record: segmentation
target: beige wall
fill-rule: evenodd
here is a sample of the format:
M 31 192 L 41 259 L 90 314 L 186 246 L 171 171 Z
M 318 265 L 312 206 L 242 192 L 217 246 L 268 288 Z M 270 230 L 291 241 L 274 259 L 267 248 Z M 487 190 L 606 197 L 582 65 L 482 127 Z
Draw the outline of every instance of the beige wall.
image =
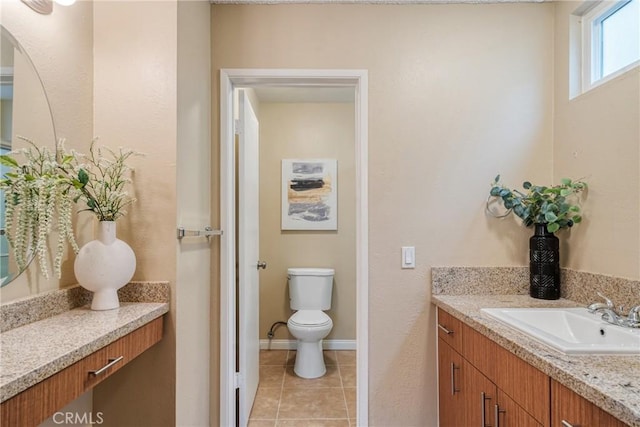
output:
M 498 171 L 510 182 L 529 180 L 546 181 L 552 179 L 552 128 L 553 4 L 503 4 L 499 5 L 424 5 L 402 6 L 362 5 L 291 5 L 261 6 L 213 5 L 212 10 L 213 70 L 232 68 L 353 68 L 369 70 L 369 315 L 369 404 L 371 425 L 423 426 L 436 424 L 436 373 L 434 311 L 430 304 L 430 265 L 522 265 L 526 263 L 528 234 L 515 220 L 499 221 L 485 216 L 484 209 L 490 182 Z M 416 246 L 417 268 L 409 271 L 400 269 L 400 246 Z M 214 98 L 214 117 L 218 117 L 217 94 Z
M 176 363 L 175 359 L 176 289 L 176 223 L 177 47 L 177 1 L 127 2 L 100 2 L 94 3 L 94 94 L 95 104 L 94 129 L 103 144 L 114 147 L 123 146 L 131 147 L 146 154 L 143 158 L 135 158 L 134 193 L 138 200 L 129 210 L 129 214 L 118 221 L 118 236 L 131 245 L 137 257 L 137 267 L 134 280 L 168 280 L 171 285 L 172 305 L 167 318 L 163 340 L 94 390 L 94 411 L 104 412 L 105 426 L 175 426 L 175 409 Z
M 265 339 L 271 325 L 277 321 L 287 321 L 291 314 L 287 282 L 287 267 L 329 267 L 335 269 L 332 308 L 327 313 L 332 319 L 334 326 L 327 339 L 356 339 L 355 316 L 356 312 L 355 261 L 355 122 L 354 103 L 261 103 L 259 116 L 260 128 L 260 259 L 268 262 L 268 268 L 260 273 L 260 338 Z M 281 159 L 328 158 L 337 159 L 338 169 L 338 231 L 281 231 Z M 292 338 L 284 326 L 276 331 L 275 339 Z
M 0 20 L 3 26 L 8 29 L 24 48 L 31 59 L 41 78 L 49 100 L 55 125 L 57 137 L 66 139 L 68 148 L 83 150 L 88 146 L 93 136 L 93 4 L 89 2 L 79 2 L 73 7 L 64 7 L 56 6 L 53 15 L 43 15 L 36 13 L 21 2 L 1 1 L 0 6 Z M 63 264 L 63 273 L 61 281 L 54 277 L 48 280 L 41 276 L 36 262 L 32 263 L 24 273 L 0 291 L 0 299 L 4 302 L 73 284 L 75 280 L 73 272 L 73 257 L 67 256 Z M 36 141 L 53 149 L 55 142 L 51 141 Z M 25 137 L 38 138 L 21 130 Z
M 640 68 L 636 68 L 596 88 L 573 99 L 569 100 L 569 46 L 576 41 L 569 38 L 569 16 L 581 3 L 573 1 L 556 3 L 555 77 L 554 178 L 558 182 L 562 177 L 581 178 L 588 182 L 589 188 L 584 204 L 584 222 L 574 229 L 561 245 L 563 265 L 574 269 L 635 279 L 640 277 Z

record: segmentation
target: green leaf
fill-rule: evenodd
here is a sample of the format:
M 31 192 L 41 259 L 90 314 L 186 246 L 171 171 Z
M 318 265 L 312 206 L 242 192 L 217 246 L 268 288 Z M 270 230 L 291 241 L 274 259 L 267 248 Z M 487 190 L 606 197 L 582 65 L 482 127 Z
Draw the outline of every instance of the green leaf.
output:
M 493 196 L 499 196 L 500 194 L 500 187 L 496 187 L 498 186 L 494 187 L 490 190 L 490 195 Z
M 579 212 L 580 210 L 579 206 L 575 205 L 574 205 L 569 208 L 569 211 L 574 212 Z
M 576 215 L 572 217 L 573 222 L 576 224 L 581 222 L 582 221 L 582 217 L 580 215 Z
M 564 189 L 564 188 L 560 190 L 560 195 L 564 197 L 566 197 L 572 194 L 574 192 L 570 189 Z
M 532 184 L 530 182 L 526 181 L 523 184 L 523 188 L 527 189 L 527 190 L 531 188 L 532 186 Z
M 69 164 L 74 158 L 75 157 L 71 155 L 67 155 L 66 157 L 65 155 L 62 161 L 63 164 Z
M 551 223 L 547 224 L 547 230 L 552 233 L 556 232 L 560 228 L 559 224 L 555 223 Z
M 571 185 L 571 179 L 566 178 L 562 178 L 561 181 L 562 185 L 566 185 L 567 186 Z
M 544 216 L 546 221 L 550 223 L 557 221 L 558 217 L 551 211 L 547 211 Z
M 500 193 L 499 191 L 499 196 L 502 197 L 509 195 L 511 192 L 510 190 L 506 189 L 501 189 Z
M 83 186 L 87 184 L 89 180 L 89 177 L 87 173 L 84 169 L 80 169 L 78 173 L 78 179 L 83 185 Z
M 496 176 L 494 180 L 496 183 L 498 182 L 500 178 L 500 174 L 496 175 Z
M 19 167 L 19 165 L 16 160 L 11 157 L 8 155 L 0 155 L 0 164 L 10 167 Z

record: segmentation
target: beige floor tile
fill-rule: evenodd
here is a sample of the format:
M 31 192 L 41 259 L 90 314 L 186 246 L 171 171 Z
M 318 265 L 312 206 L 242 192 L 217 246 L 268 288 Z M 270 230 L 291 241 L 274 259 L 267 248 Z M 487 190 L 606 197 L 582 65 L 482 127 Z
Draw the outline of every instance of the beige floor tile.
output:
M 323 353 L 324 357 L 325 365 L 337 365 L 338 363 L 336 355 L 337 352 L 333 350 L 324 350 Z
M 358 427 L 357 419 L 355 418 L 351 418 L 349 419 L 350 427 Z
M 356 365 L 357 358 L 356 353 L 356 351 L 336 351 L 338 364 L 341 365 Z
M 276 427 L 349 427 L 349 420 L 347 419 L 338 420 L 320 419 L 315 419 L 313 420 L 285 420 L 277 421 Z
M 356 387 L 345 387 L 344 390 L 345 397 L 348 415 L 350 418 L 355 419 L 357 413 L 356 408 L 357 408 L 356 403 Z
M 264 365 L 259 367 L 259 387 L 282 387 L 284 376 L 285 368 L 281 366 L 274 366 Z
M 271 426 L 274 426 L 277 415 L 279 402 L 282 389 L 279 387 L 266 388 L 260 386 L 257 391 L 250 416 L 250 420 L 272 420 Z M 256 424 L 256 427 L 262 427 L 262 425 Z
M 282 394 L 278 415 L 278 421 L 287 419 L 291 420 L 316 418 L 317 419 L 347 419 L 347 414 L 345 402 L 341 388 L 309 388 L 305 389 L 297 388 L 284 388 Z
M 250 419 L 248 423 L 248 427 L 275 427 L 277 421 L 273 420 L 252 420 Z
M 296 352 L 295 350 L 289 350 L 288 352 L 286 364 L 288 366 L 292 366 L 295 364 Z
M 324 376 L 313 379 L 307 379 L 299 377 L 295 374 L 293 366 L 287 366 L 284 379 L 284 388 L 305 388 L 332 387 L 342 387 L 340 373 L 338 370 L 338 366 L 334 365 L 326 365 L 327 372 Z
M 356 365 L 339 365 L 340 374 L 342 381 L 343 387 L 356 387 Z
M 285 366 L 286 364 L 288 350 L 260 350 L 259 357 L 259 361 L 260 365 L 272 365 Z

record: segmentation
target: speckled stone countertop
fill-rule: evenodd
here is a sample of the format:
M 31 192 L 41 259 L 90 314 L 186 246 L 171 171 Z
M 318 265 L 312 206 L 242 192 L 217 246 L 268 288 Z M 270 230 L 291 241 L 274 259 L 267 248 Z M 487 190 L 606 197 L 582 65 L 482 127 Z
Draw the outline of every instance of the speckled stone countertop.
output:
M 112 310 L 100 311 L 90 310 L 91 293 L 77 286 L 36 295 L 0 305 L 0 400 L 3 402 L 109 344 L 168 312 L 170 307 L 170 288 L 168 282 L 132 282 L 119 290 L 120 307 Z
M 640 427 L 640 358 L 636 355 L 566 355 L 482 313 L 480 308 L 499 307 L 572 307 L 584 305 L 565 299 L 550 301 L 533 299 L 527 295 L 441 295 L 432 295 L 432 303 L 454 316 L 572 390 L 631 426 Z

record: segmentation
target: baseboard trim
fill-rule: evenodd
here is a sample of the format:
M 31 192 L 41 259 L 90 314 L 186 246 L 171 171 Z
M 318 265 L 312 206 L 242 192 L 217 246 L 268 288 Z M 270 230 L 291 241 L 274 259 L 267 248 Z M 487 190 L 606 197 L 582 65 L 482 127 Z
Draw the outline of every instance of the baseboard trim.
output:
M 274 339 L 270 340 L 266 339 L 260 339 L 260 350 L 296 350 L 296 340 L 280 339 Z M 326 350 L 356 350 L 356 340 L 323 340 L 323 348 Z

